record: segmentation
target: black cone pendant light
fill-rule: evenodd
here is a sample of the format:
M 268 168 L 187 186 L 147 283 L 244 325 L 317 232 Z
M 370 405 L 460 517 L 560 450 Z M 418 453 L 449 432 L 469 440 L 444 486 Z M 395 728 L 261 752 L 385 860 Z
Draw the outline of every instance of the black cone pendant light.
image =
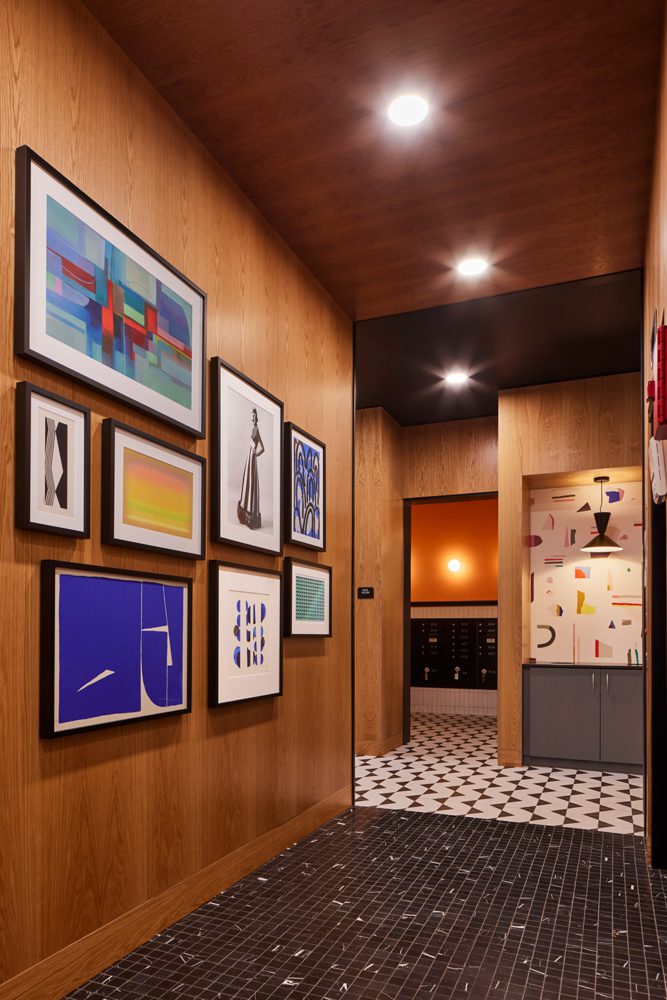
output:
M 581 549 L 582 552 L 586 552 L 592 555 L 604 555 L 616 552 L 622 551 L 622 547 L 606 534 L 607 529 L 611 514 L 607 511 L 602 511 L 603 501 L 603 484 L 610 482 L 608 476 L 599 476 L 594 478 L 594 482 L 600 484 L 600 510 L 594 514 L 595 521 L 598 533 L 586 544 Z

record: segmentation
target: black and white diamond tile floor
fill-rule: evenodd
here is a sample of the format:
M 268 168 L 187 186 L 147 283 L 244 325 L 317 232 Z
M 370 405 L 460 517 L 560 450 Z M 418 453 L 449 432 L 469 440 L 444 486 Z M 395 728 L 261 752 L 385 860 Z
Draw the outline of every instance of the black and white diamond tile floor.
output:
M 497 723 L 495 718 L 445 715 L 412 715 L 411 742 L 381 757 L 359 756 L 356 760 L 356 805 L 419 812 L 434 812 L 513 822 L 528 822 L 545 826 L 561 826 L 643 836 L 643 777 L 639 775 L 542 767 L 502 768 L 496 763 Z

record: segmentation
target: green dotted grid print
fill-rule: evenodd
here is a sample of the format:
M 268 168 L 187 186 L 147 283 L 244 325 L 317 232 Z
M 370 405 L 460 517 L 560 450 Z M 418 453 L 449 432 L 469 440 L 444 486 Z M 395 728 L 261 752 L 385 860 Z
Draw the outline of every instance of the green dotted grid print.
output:
M 295 583 L 295 598 L 296 620 L 300 622 L 316 622 L 323 623 L 325 619 L 325 581 L 297 575 Z

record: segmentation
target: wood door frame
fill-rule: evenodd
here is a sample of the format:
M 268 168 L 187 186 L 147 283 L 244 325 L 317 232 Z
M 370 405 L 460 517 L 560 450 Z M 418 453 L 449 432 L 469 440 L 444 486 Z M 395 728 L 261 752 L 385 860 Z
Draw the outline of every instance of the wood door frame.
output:
M 404 498 L 403 535 L 404 561 L 403 618 L 403 740 L 406 744 L 410 739 L 410 715 L 411 645 L 410 640 L 411 614 L 411 510 L 413 505 L 439 504 L 494 499 L 498 499 L 498 490 L 495 491 L 423 497 Z M 438 606 L 470 606 L 482 602 L 437 602 Z M 497 601 L 484 602 L 484 606 L 497 605 Z

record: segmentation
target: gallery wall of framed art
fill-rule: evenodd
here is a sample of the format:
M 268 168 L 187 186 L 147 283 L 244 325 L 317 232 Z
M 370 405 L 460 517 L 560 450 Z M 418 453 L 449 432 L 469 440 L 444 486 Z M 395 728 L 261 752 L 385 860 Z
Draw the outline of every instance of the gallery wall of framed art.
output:
M 351 695 L 352 323 L 77 1 L 8 0 L 16 57 L 0 61 L 0 84 L 17 114 L 8 115 L 0 155 L 1 268 L 4 337 L 0 346 L 0 450 L 7 489 L 0 510 L 3 657 L 6 664 L 0 710 L 4 766 L 12 777 L 0 817 L 0 842 L 18 888 L 9 925 L 0 912 L 0 939 L 11 941 L 20 927 L 20 947 L 3 954 L 0 984 L 20 974 L 23 993 L 38 997 L 45 984 L 63 996 L 153 932 L 154 920 L 176 921 L 185 897 L 203 899 L 207 878 L 223 888 L 233 878 L 234 864 L 258 863 L 348 807 L 351 801 Z M 212 539 L 211 490 L 214 432 L 208 368 L 217 356 L 285 404 L 283 416 L 327 444 L 326 562 L 333 566 L 333 636 L 323 640 L 285 640 L 278 622 L 283 648 L 283 694 L 208 706 L 209 560 L 228 561 L 283 573 L 282 549 L 274 538 L 255 549 Z M 95 672 L 69 681 L 80 695 L 64 699 L 76 726 L 57 738 L 40 738 L 41 561 L 140 574 L 136 579 L 188 579 L 192 588 L 191 711 L 159 713 L 97 728 L 92 701 L 127 676 L 136 690 L 136 670 L 123 648 L 109 645 L 116 662 L 95 662 Z M 201 414 L 195 401 L 175 412 L 161 370 L 151 390 L 96 358 L 91 371 L 76 370 L 88 356 L 71 346 L 58 323 L 73 327 L 94 353 L 96 324 L 76 323 L 87 303 L 98 317 L 86 274 L 92 260 L 111 270 L 118 249 L 150 275 L 155 257 L 134 260 L 134 242 L 143 244 L 205 296 Z M 105 419 L 206 461 L 204 558 L 162 548 L 106 543 L 102 529 Z M 24 381 L 90 413 L 89 537 L 18 528 L 12 488 L 17 468 L 16 385 Z M 60 197 L 70 184 L 85 197 L 62 205 L 74 217 L 58 253 L 82 270 L 64 275 L 28 239 L 24 209 L 17 215 L 16 149 L 27 145 L 48 167 L 43 195 Z M 150 331 L 152 282 L 144 286 L 143 315 L 115 269 L 104 305 L 107 328 L 140 337 L 133 323 Z M 33 355 L 15 352 L 11 332 L 25 329 L 26 275 L 41 272 L 43 292 L 30 303 L 29 324 L 43 309 Z M 264 523 L 270 436 L 257 415 L 265 453 L 257 456 L 261 513 Z M 169 504 L 168 538 L 188 535 L 186 507 Z M 252 437 L 251 421 L 239 433 L 242 478 Z M 276 522 L 284 532 L 284 470 L 278 477 Z M 50 282 L 49 310 L 63 339 L 47 334 L 46 301 Z M 31 903 L 47 884 L 50 904 L 37 912 Z M 72 909 L 72 889 L 86 872 L 86 890 Z M 107 858 L 123 875 L 110 894 Z M 106 212 L 120 226 L 110 231 L 95 228 Z M 65 455 L 59 446 L 52 468 L 54 486 Z M 78 699 L 90 700 L 87 716 L 76 717 Z M 306 549 L 291 549 L 284 554 L 317 558 Z M 253 541 L 259 530 L 240 523 L 236 523 Z M 165 643 L 165 631 L 157 631 L 148 642 Z M 118 363 L 130 340 L 111 354 Z M 93 605 L 93 581 L 84 606 Z M 129 520 L 140 522 L 135 505 Z

